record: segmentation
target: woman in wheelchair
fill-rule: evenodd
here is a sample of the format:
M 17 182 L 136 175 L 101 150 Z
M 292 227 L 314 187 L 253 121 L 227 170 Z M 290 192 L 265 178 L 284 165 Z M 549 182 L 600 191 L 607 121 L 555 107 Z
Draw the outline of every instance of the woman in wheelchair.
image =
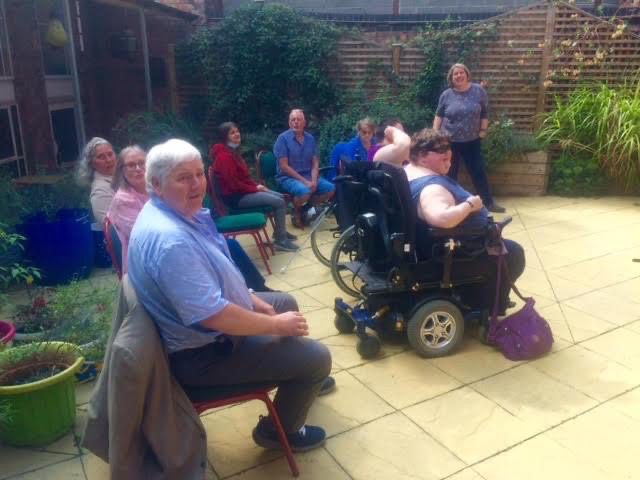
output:
M 461 235 L 473 237 L 473 232 L 482 232 L 479 244 L 480 248 L 470 261 L 455 263 L 453 275 L 462 276 L 481 275 L 486 279 L 482 286 L 468 289 L 471 303 L 483 309 L 491 309 L 496 297 L 496 257 L 489 254 L 490 249 L 482 248 L 486 241 L 486 232 L 492 220 L 480 197 L 469 193 L 453 179 L 446 176 L 451 164 L 451 148 L 448 137 L 444 133 L 430 129 L 423 129 L 412 137 L 410 163 L 405 169 L 409 182 L 412 199 L 416 207 L 418 220 L 417 231 L 418 255 L 429 255 L 428 234 L 430 226 L 439 229 L 453 229 Z M 514 283 L 524 270 L 525 257 L 523 248 L 515 241 L 504 239 L 504 246 L 507 252 L 506 259 L 510 280 Z M 510 281 L 501 281 L 498 310 L 502 313 L 508 308 L 509 299 Z

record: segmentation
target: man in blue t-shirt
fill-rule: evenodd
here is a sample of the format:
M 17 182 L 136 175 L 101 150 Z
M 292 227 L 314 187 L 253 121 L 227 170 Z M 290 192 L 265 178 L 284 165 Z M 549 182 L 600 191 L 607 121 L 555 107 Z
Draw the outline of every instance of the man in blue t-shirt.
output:
M 336 187 L 329 181 L 319 176 L 319 161 L 314 137 L 305 131 L 306 122 L 304 112 L 299 109 L 293 109 L 289 115 L 289 129 L 278 136 L 273 148 L 273 152 L 277 160 L 277 175 L 276 179 L 280 186 L 293 197 L 293 202 L 296 207 L 304 206 L 309 200 L 315 205 L 332 199 Z

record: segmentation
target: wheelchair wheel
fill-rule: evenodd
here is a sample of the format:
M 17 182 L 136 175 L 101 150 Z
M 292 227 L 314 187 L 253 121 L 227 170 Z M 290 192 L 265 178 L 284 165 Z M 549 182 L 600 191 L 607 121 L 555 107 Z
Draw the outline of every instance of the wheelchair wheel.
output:
M 449 301 L 441 300 L 433 300 L 425 303 L 416 311 L 409 321 L 407 329 L 407 334 L 410 345 L 419 355 L 429 358 L 443 356 L 449 354 L 462 340 L 464 332 L 464 318 L 458 307 Z
M 356 275 L 345 267 L 344 264 L 355 260 L 358 252 L 357 238 L 355 230 L 355 226 L 349 226 L 342 234 L 334 246 L 331 255 L 331 265 L 330 265 L 332 277 L 337 285 L 342 291 L 355 298 L 360 298 L 363 284 L 362 280 Z
M 310 242 L 312 251 L 318 260 L 325 266 L 330 267 L 331 265 L 331 252 L 336 239 L 340 234 L 334 217 L 329 215 L 333 212 L 333 208 L 330 208 L 315 230 L 313 230 L 310 235 Z
M 347 334 L 352 333 L 355 327 L 354 321 L 346 314 L 341 312 L 337 312 L 334 320 L 334 324 L 339 333 Z
M 381 346 L 380 340 L 376 337 L 371 335 L 367 335 L 360 338 L 357 344 L 357 350 L 361 357 L 365 359 L 370 359 L 375 357 L 379 353 Z

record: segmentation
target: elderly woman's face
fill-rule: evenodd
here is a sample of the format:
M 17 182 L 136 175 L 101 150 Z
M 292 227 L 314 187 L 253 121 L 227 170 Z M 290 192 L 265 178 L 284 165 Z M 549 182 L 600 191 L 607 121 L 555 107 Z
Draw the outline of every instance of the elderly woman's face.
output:
M 91 163 L 92 166 L 98 173 L 109 176 L 113 175 L 116 162 L 116 157 L 112 147 L 107 144 L 101 144 L 96 147 L 95 151 L 95 155 Z
M 139 191 L 144 191 L 145 187 L 145 171 L 146 153 L 135 151 L 126 156 L 123 162 L 123 175 L 127 182 L 135 189 Z
M 206 190 L 206 180 L 202 161 L 198 158 L 193 158 L 195 159 L 183 161 L 173 168 L 165 180 L 163 185 L 154 181 L 154 192 L 172 208 L 181 214 L 187 217 L 192 217 L 202 206 L 202 202 L 204 198 Z
M 227 137 L 227 141 L 228 143 L 232 143 L 237 145 L 241 143 L 241 135 L 239 129 L 235 127 L 232 127 L 229 131 Z
M 454 87 L 461 87 L 465 86 L 468 82 L 468 77 L 466 71 L 460 67 L 455 67 L 452 73 L 452 80 Z

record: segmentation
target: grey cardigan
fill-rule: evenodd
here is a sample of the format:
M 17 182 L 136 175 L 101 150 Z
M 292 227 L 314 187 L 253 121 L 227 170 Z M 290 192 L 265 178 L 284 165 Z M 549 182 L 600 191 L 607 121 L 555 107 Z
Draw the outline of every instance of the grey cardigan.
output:
M 154 479 L 204 479 L 207 465 L 206 448 L 206 433 L 198 415 L 181 387 L 170 373 L 167 356 L 154 323 L 137 300 L 135 292 L 125 276 L 122 283 L 102 371 L 95 387 L 89 405 L 87 423 L 81 444 L 109 464 L 111 479 L 123 480 Z

